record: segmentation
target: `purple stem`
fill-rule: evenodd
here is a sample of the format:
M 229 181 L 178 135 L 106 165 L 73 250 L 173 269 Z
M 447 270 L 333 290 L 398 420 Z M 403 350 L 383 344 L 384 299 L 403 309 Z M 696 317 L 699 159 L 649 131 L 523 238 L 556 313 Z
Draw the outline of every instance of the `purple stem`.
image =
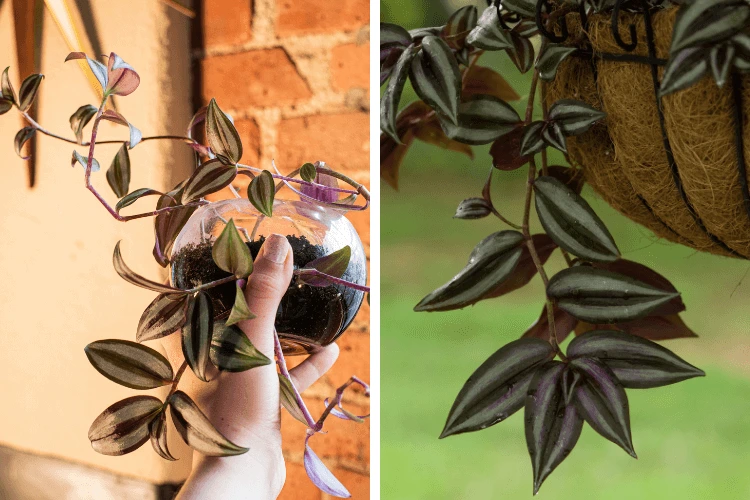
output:
M 274 348 L 278 366 L 282 375 L 289 381 L 297 403 L 304 416 L 309 427 L 315 429 L 316 423 L 315 419 L 311 415 L 294 383 L 288 370 L 286 364 L 278 334 L 274 327 Z
M 334 408 L 341 404 L 345 390 L 350 386 L 354 384 L 360 384 L 365 390 L 365 395 L 368 396 L 370 392 L 369 385 L 364 382 L 356 376 L 352 376 L 348 381 L 337 389 L 334 398 L 329 403 L 319 419 L 313 428 L 314 431 L 321 432 L 324 422 Z
M 90 142 L 85 142 L 79 143 L 76 141 L 54 133 L 44 128 L 37 122 L 26 112 L 22 112 L 23 117 L 28 121 L 30 125 L 41 133 L 50 137 L 72 144 L 82 146 L 90 146 Z M 143 137 L 140 142 L 144 142 L 152 140 L 177 140 L 182 141 L 188 144 L 198 142 L 189 137 L 169 135 L 161 135 L 159 136 L 153 136 Z M 98 144 L 116 144 L 129 143 L 129 140 L 108 140 L 104 141 L 99 141 Z
M 313 268 L 304 268 L 293 271 L 295 275 L 309 275 L 321 277 L 328 281 L 357 290 L 368 293 L 370 292 L 370 288 L 366 286 L 357 284 L 334 276 L 329 275 Z
M 354 190 L 327 186 L 320 184 L 290 177 L 285 176 L 277 173 L 276 174 L 272 173 L 273 178 L 288 182 L 292 182 L 307 186 L 325 189 L 336 192 L 350 194 L 359 194 L 359 192 Z M 255 172 L 261 172 L 264 170 L 254 167 L 252 167 L 238 163 L 237 166 L 241 168 Z

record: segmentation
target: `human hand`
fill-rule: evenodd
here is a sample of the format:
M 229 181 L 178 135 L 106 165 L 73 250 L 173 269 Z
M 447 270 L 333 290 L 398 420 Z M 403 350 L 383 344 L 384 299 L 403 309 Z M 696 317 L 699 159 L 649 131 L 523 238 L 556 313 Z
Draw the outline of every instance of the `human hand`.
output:
M 208 383 L 198 380 L 190 370 L 186 370 L 179 387 L 189 394 L 222 434 L 236 444 L 250 448 L 246 454 L 230 457 L 207 457 L 194 451 L 192 470 L 178 496 L 178 500 L 207 499 L 272 499 L 278 497 L 285 480 L 285 468 L 281 443 L 279 385 L 276 365 L 272 363 L 240 373 L 221 373 L 212 367 Z M 292 278 L 293 258 L 291 248 L 285 237 L 275 234 L 267 238 L 254 263 L 254 270 L 245 289 L 245 295 L 249 308 L 257 317 L 238 324 L 256 348 L 269 358 L 274 360 L 274 324 L 277 308 Z M 308 358 L 289 372 L 299 391 L 303 391 L 328 371 L 338 357 L 338 346 L 331 344 Z M 176 371 L 184 361 L 179 333 L 166 337 L 164 344 L 170 362 Z

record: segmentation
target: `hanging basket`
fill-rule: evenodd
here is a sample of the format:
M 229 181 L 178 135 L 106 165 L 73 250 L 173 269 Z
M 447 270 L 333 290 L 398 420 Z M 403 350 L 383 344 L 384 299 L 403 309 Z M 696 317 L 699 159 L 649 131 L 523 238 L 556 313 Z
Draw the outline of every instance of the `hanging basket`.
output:
M 750 140 L 750 128 L 746 123 L 750 105 L 750 81 L 738 74 L 732 74 L 721 89 L 710 76 L 686 89 L 657 99 L 657 94 L 668 58 L 677 7 L 649 12 L 621 12 L 589 16 L 573 13 L 566 15 L 568 37 L 562 43 L 579 47 L 579 51 L 560 65 L 555 80 L 546 85 L 546 100 L 549 105 L 560 99 L 578 99 L 607 113 L 607 119 L 582 136 L 570 138 L 568 148 L 571 162 L 583 170 L 587 181 L 607 202 L 626 216 L 664 238 L 705 252 L 750 259 L 750 195 L 745 157 Z M 631 41 L 631 25 L 637 37 Z

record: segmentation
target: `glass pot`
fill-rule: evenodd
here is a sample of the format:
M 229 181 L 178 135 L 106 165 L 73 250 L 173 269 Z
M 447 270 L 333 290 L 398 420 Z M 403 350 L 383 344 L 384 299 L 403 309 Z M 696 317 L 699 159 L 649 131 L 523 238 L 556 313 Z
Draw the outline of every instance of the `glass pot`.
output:
M 286 236 L 293 250 L 294 269 L 301 268 L 314 259 L 327 255 L 348 245 L 351 249 L 351 259 L 343 279 L 362 285 L 366 284 L 366 257 L 360 238 L 349 220 L 338 211 L 303 201 L 275 200 L 272 218 L 265 217 L 246 199 L 231 199 L 200 207 L 191 217 L 174 242 L 171 263 L 171 281 L 173 286 L 186 289 L 230 276 L 213 262 L 211 251 L 213 243 L 231 218 L 247 242 L 254 259 L 267 235 L 275 233 Z M 275 324 L 285 354 L 294 355 L 311 353 L 335 341 L 352 322 L 363 301 L 364 293 L 342 285 L 315 287 L 303 284 L 294 275 L 277 311 Z M 234 302 L 236 288 L 233 281 L 207 290 L 213 301 L 215 321 L 226 321 Z

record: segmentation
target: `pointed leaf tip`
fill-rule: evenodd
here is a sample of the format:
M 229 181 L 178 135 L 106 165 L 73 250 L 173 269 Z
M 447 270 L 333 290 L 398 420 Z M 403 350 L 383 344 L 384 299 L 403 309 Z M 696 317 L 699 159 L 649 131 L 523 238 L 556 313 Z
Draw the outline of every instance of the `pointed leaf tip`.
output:
M 523 407 L 529 385 L 537 368 L 552 360 L 555 355 L 555 351 L 548 342 L 540 339 L 524 338 L 510 343 L 501 348 L 483 363 L 469 378 L 460 391 L 449 413 L 441 438 L 460 433 L 481 430 L 504 420 Z
M 326 466 L 310 447 L 308 443 L 309 435 L 305 441 L 304 464 L 306 472 L 311 481 L 323 492 L 335 497 L 342 498 L 350 498 L 351 494 Z
M 275 188 L 273 176 L 269 170 L 263 170 L 259 175 L 253 178 L 248 189 L 248 197 L 250 202 L 259 212 L 268 217 L 272 217 L 273 213 L 273 207 L 275 195 Z
M 246 278 L 253 272 L 253 259 L 249 249 L 237 228 L 232 218 L 227 223 L 219 236 L 214 243 L 212 249 L 212 256 L 214 261 L 219 268 L 225 271 L 233 274 L 238 278 Z

